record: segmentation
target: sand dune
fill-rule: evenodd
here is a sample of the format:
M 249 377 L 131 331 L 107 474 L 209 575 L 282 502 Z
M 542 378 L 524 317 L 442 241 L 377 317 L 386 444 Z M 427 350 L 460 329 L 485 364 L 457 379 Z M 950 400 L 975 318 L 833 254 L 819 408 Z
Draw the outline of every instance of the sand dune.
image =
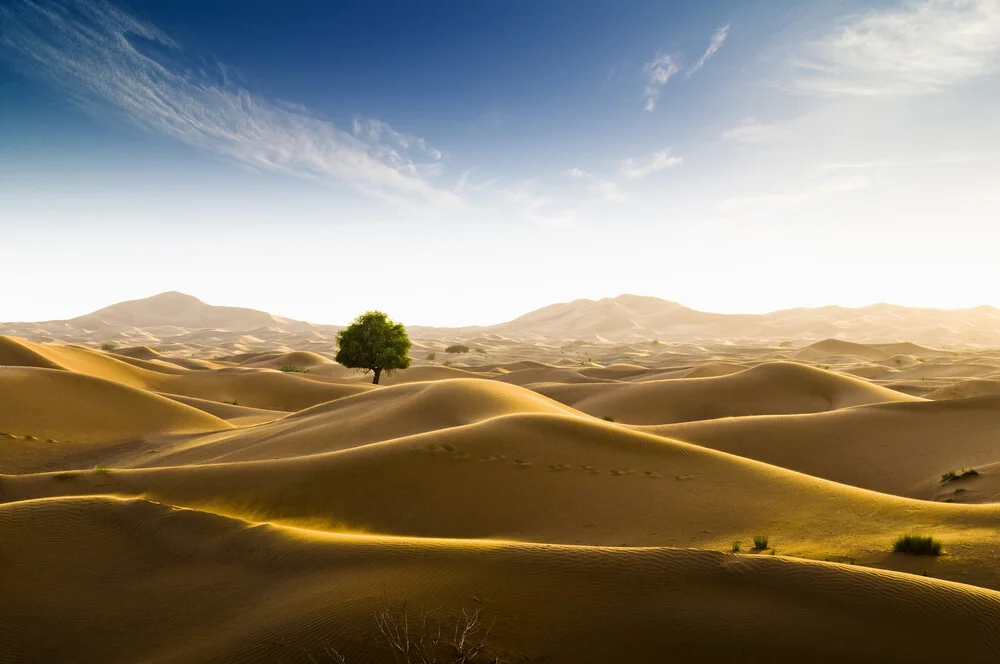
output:
M 610 384 L 594 384 L 574 385 L 550 384 L 534 386 L 540 393 L 597 417 L 612 417 L 614 421 L 632 424 L 661 424 L 735 416 L 818 412 L 864 404 L 897 401 L 912 401 L 916 398 L 846 376 L 794 363 L 776 362 L 761 365 L 736 373 L 713 377 Z
M 642 430 L 695 443 L 851 485 L 899 495 L 930 499 L 959 490 L 961 494 L 950 496 L 958 502 L 975 502 L 976 479 L 941 486 L 940 478 L 946 472 L 975 468 L 1000 461 L 997 433 L 1000 429 L 1000 397 L 990 396 L 972 399 L 879 404 L 816 414 L 737 418 L 649 427 Z
M 2 477 L 6 497 L 13 500 L 100 493 L 148 497 L 159 502 L 245 518 L 328 530 L 435 538 L 494 539 L 605 546 L 672 546 L 727 551 L 734 540 L 751 541 L 754 535 L 765 531 L 782 554 L 809 559 L 849 559 L 868 566 L 911 570 L 912 560 L 887 554 L 896 535 L 911 530 L 933 533 L 949 545 L 949 555 L 922 565 L 935 576 L 1000 589 L 1000 572 L 993 563 L 999 551 L 1000 506 L 956 505 L 910 500 L 865 491 L 701 447 L 633 431 L 585 417 L 534 413 L 490 418 L 481 422 L 328 453 L 265 461 L 114 470 L 109 473 L 82 473 L 62 481 L 51 475 Z
M 5 438 L 0 446 L 0 467 L 6 472 L 31 472 L 65 463 L 70 458 L 100 459 L 100 452 L 106 448 L 130 447 L 136 441 L 169 433 L 189 433 L 229 429 L 232 425 L 205 412 L 151 393 L 99 378 L 52 369 L 16 367 L 0 367 L 0 432 Z
M 1000 653 L 1000 593 L 925 578 L 826 563 L 671 549 L 624 549 L 317 535 L 264 526 L 143 502 L 90 497 L 0 505 L 0 528 L 18 537 L 0 539 L 0 581 L 17 603 L 0 602 L 0 640 L 10 661 L 309 662 L 332 644 L 350 661 L 387 661 L 372 642 L 370 617 L 386 595 L 436 609 L 446 622 L 473 604 L 495 621 L 493 654 L 515 661 L 603 664 L 610 661 L 661 662 L 666 657 L 695 661 L 728 661 L 734 652 L 771 661 L 905 661 L 948 659 L 959 649 L 966 661 L 990 661 Z M 157 607 L 157 620 L 142 620 L 151 605 Z
M 337 647 L 351 664 L 393 661 L 374 635 L 373 615 L 383 598 L 439 611 L 449 630 L 464 607 L 496 618 L 490 653 L 504 662 L 821 661 L 1000 661 L 1000 445 L 1000 353 L 986 349 L 937 350 L 896 334 L 902 321 L 933 320 L 934 313 L 882 305 L 855 310 L 834 307 L 747 318 L 705 314 L 651 298 L 620 298 L 542 309 L 512 328 L 414 329 L 414 366 L 372 386 L 369 377 L 335 363 L 335 329 L 170 296 L 165 309 L 143 301 L 71 321 L 2 326 L 32 339 L 0 337 L 0 581 L 0 662 L 333 662 L 325 648 Z M 939 557 L 892 553 L 894 540 L 905 532 L 932 536 L 944 545 Z M 992 312 L 969 310 L 948 314 L 980 335 Z M 481 352 L 446 354 L 442 349 L 459 341 Z M 929 331 L 916 340 L 933 346 L 948 336 Z M 769 545 L 753 551 L 753 538 L 765 534 Z M 767 328 L 766 341 L 745 341 Z

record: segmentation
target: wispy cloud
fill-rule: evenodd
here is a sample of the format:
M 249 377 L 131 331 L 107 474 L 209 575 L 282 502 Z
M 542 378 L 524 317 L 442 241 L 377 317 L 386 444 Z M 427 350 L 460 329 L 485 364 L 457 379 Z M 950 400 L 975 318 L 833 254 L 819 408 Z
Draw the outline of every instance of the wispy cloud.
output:
M 653 173 L 682 163 L 683 159 L 682 157 L 672 155 L 669 148 L 654 154 L 650 159 L 640 162 L 634 159 L 630 158 L 622 162 L 620 171 L 623 176 L 630 178 L 643 178 Z
M 706 50 L 696 63 L 687 70 L 686 75 L 689 77 L 702 68 L 715 53 L 721 48 L 727 37 L 729 32 L 730 26 L 727 24 L 716 31 L 711 40 Z
M 762 144 L 771 142 L 783 136 L 785 131 L 780 125 L 772 123 L 762 123 L 752 117 L 748 117 L 741 124 L 721 134 L 724 139 L 750 144 Z
M 623 202 L 628 199 L 628 196 L 616 182 L 602 178 L 579 168 L 572 168 L 569 172 L 572 177 L 587 182 L 591 192 L 600 198 L 610 202 Z
M 661 88 L 681 70 L 673 57 L 659 52 L 655 57 L 644 65 L 643 70 L 648 78 L 643 94 L 645 101 L 645 110 L 651 112 L 655 109 Z
M 847 18 L 834 32 L 809 46 L 808 51 L 795 60 L 791 87 L 797 91 L 828 96 L 878 96 L 931 93 L 1000 71 L 1000 0 L 923 0 L 906 2 L 901 6 L 876 10 Z
M 260 169 L 333 182 L 344 182 L 369 195 L 385 199 L 449 207 L 462 201 L 455 192 L 437 187 L 431 180 L 440 169 L 440 154 L 418 139 L 396 131 L 378 120 L 358 119 L 349 133 L 290 101 L 269 101 L 235 84 L 223 66 L 191 68 L 189 55 L 170 36 L 101 0 L 85 1 L 14 0 L 0 11 L 0 51 L 19 68 L 64 90 L 78 105 L 96 114 L 117 116 L 141 128 Z

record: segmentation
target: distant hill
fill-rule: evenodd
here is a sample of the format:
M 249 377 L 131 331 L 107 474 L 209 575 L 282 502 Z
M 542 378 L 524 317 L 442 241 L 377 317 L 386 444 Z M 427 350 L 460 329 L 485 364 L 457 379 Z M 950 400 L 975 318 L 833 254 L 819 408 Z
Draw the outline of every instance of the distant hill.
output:
M 166 326 L 201 329 L 208 328 L 242 332 L 265 328 L 276 328 L 300 330 L 314 327 L 307 323 L 279 317 L 261 311 L 245 308 L 209 305 L 190 295 L 172 291 L 141 299 L 117 303 L 83 316 L 65 321 L 68 325 L 76 327 L 125 327 L 150 328 Z
M 586 339 L 602 338 L 611 341 L 628 342 L 653 339 L 668 341 L 724 340 L 743 341 L 785 339 L 802 340 L 840 339 L 873 343 L 889 343 L 907 341 L 934 346 L 958 343 L 1000 345 L 1000 310 L 988 306 L 950 310 L 915 308 L 886 304 L 879 304 L 858 308 L 848 308 L 836 306 L 788 309 L 765 314 L 722 314 L 703 312 L 664 299 L 627 294 L 599 300 L 582 299 L 551 305 L 531 312 L 509 322 L 484 328 L 479 331 L 510 336 L 535 336 L 543 338 Z
M 491 335 L 508 339 L 629 343 L 652 341 L 745 343 L 791 341 L 797 346 L 826 339 L 881 344 L 908 342 L 935 347 L 954 345 L 1000 346 L 1000 310 L 985 306 L 967 309 L 941 310 L 878 304 L 857 308 L 834 306 L 788 309 L 765 314 L 723 314 L 698 311 L 662 298 L 626 294 L 598 300 L 582 299 L 546 306 L 504 323 L 483 327 L 444 328 L 409 326 L 412 338 L 464 340 Z M 335 352 L 334 335 L 339 326 L 320 325 L 284 318 L 253 309 L 210 305 L 188 294 L 169 292 L 142 299 L 122 302 L 70 320 L 32 323 L 0 323 L 0 333 L 42 341 L 57 340 L 96 344 L 110 339 L 126 346 L 146 345 L 166 339 L 176 342 L 214 345 L 236 353 L 268 344 L 327 353 Z M 857 351 L 829 344 L 807 351 L 812 354 L 850 354 Z M 907 354 L 907 346 L 876 350 L 879 355 Z

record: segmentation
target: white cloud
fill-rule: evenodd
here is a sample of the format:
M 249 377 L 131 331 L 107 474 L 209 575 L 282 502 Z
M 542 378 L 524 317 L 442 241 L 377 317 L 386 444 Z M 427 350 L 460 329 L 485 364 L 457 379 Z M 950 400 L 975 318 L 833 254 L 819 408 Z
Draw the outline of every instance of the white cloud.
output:
M 877 96 L 931 93 L 1000 71 L 1000 0 L 921 0 L 849 17 L 831 34 L 810 46 L 809 51 L 795 61 L 792 88 L 802 92 L 830 96 Z
M 713 55 L 721 48 L 727 37 L 729 32 L 730 26 L 727 24 L 716 31 L 711 40 L 705 52 L 693 66 L 689 68 L 686 75 L 689 77 L 702 68 Z
M 598 177 L 584 170 L 577 168 L 572 168 L 569 172 L 570 176 L 576 179 L 584 180 L 588 182 L 590 191 L 600 198 L 612 202 L 622 202 L 628 199 L 628 195 L 621 188 L 616 182 Z
M 630 158 L 623 161 L 620 169 L 623 176 L 630 178 L 643 178 L 653 173 L 679 164 L 683 161 L 682 157 L 672 155 L 669 148 L 656 153 L 648 160 L 644 162 L 638 162 L 634 159 Z
M 645 101 L 645 110 L 650 112 L 654 110 L 659 96 L 659 89 L 679 72 L 679 67 L 672 56 L 659 53 L 653 59 L 645 64 L 643 70 L 648 78 L 643 94 Z
M 752 117 L 748 117 L 740 125 L 725 132 L 721 135 L 724 139 L 751 144 L 759 144 L 768 143 L 783 136 L 784 132 L 783 128 L 776 124 L 770 123 L 761 123 Z
M 13 0 L 11 7 L 0 10 L 0 50 L 20 68 L 63 89 L 80 106 L 93 113 L 117 116 L 147 131 L 165 135 L 202 150 L 233 159 L 256 168 L 327 181 L 344 182 L 369 195 L 386 199 L 448 208 L 462 201 L 454 192 L 435 187 L 428 178 L 440 170 L 438 152 L 428 148 L 422 140 L 394 130 L 383 122 L 358 118 L 353 124 L 354 134 L 344 132 L 291 101 L 271 102 L 231 83 L 232 78 L 221 65 L 206 66 L 203 59 L 195 59 L 164 33 L 103 2 Z

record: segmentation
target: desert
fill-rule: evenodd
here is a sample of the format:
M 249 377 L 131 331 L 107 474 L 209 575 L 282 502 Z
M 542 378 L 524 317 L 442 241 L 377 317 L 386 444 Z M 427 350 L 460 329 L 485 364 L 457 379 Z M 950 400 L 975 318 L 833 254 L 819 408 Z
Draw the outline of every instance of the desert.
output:
M 946 349 L 885 340 L 876 324 L 867 340 L 756 338 L 752 320 L 740 345 L 709 336 L 693 341 L 631 340 L 634 316 L 608 317 L 604 309 L 635 300 L 575 302 L 566 322 L 547 315 L 545 330 L 515 321 L 484 329 L 413 329 L 413 364 L 380 380 L 334 362 L 338 329 L 208 305 L 188 295 L 166 293 L 67 321 L 4 325 L 0 346 L 0 520 L 3 585 L 9 599 L 0 609 L 3 661 L 348 661 L 397 661 L 378 620 L 408 621 L 414 641 L 468 626 L 475 647 L 467 662 L 659 662 L 666 651 L 687 660 L 724 661 L 735 653 L 751 661 L 913 661 L 960 651 L 971 661 L 990 661 L 1000 650 L 1000 540 L 999 397 L 986 387 L 1000 379 L 1000 354 L 955 337 Z M 906 534 L 933 538 L 942 548 L 936 556 L 893 551 L 896 540 Z M 648 297 L 645 308 L 664 310 L 661 332 L 677 305 Z

